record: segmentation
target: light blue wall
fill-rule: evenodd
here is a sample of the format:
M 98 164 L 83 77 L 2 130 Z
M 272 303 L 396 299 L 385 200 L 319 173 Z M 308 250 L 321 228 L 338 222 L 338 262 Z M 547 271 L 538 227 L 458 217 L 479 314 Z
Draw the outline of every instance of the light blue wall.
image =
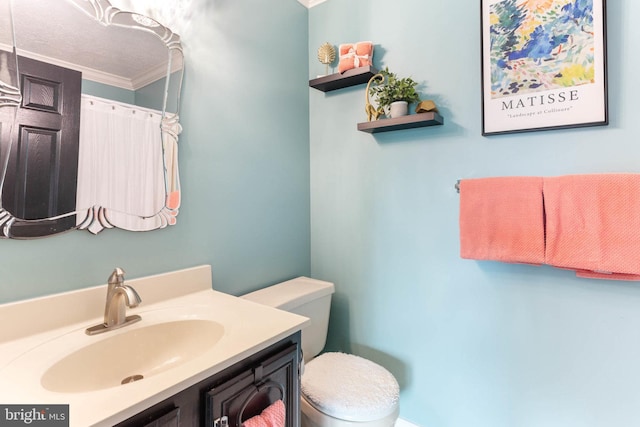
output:
M 591 427 L 640 425 L 640 283 L 577 280 L 571 272 L 547 268 L 463 260 L 459 258 L 458 210 L 460 201 L 453 185 L 461 178 L 510 175 L 552 175 L 599 172 L 640 172 L 640 134 L 637 117 L 640 88 L 636 74 L 640 61 L 636 51 L 640 30 L 634 19 L 640 14 L 640 3 L 632 0 L 608 1 L 609 101 L 611 124 L 606 127 L 488 137 L 481 137 L 480 74 L 480 2 L 473 0 L 450 2 L 438 0 L 330 0 L 310 9 L 309 50 L 310 78 L 324 70 L 315 57 L 317 48 L 326 41 L 335 45 L 369 39 L 376 43 L 375 63 L 422 82 L 423 97 L 435 100 L 446 121 L 444 126 L 372 135 L 356 131 L 356 123 L 364 121 L 364 85 L 325 94 L 310 88 L 311 212 L 311 256 L 313 277 L 336 282 L 328 348 L 352 351 L 384 364 L 397 376 L 401 384 L 401 416 L 423 427 Z
M 165 111 L 175 113 L 178 109 L 179 92 L 181 85 L 181 80 L 182 71 L 177 71 L 172 73 L 169 83 L 169 87 L 166 89 L 166 78 L 161 79 L 147 85 L 135 91 L 135 105 L 158 110 L 162 110 L 165 91 L 167 89 L 167 103 Z
M 88 80 L 82 80 L 82 93 L 85 94 L 131 104 L 135 104 L 135 92 L 133 91 Z
M 134 91 L 125 89 L 84 79 L 82 81 L 82 93 L 93 96 L 109 99 L 116 101 L 140 106 L 161 111 L 163 108 L 163 103 L 166 81 L 165 77 Z M 168 90 L 167 105 L 166 111 L 175 113 L 177 110 L 178 94 L 180 86 L 181 71 L 173 73 L 170 80 L 170 85 Z
M 633 19 L 640 14 L 640 3 L 623 0 L 608 3 L 610 126 L 485 138 L 480 135 L 479 3 L 471 0 L 455 3 L 432 0 L 330 0 L 308 11 L 295 1 L 265 2 L 258 0 L 195 0 L 188 32 L 183 35 L 187 65 L 183 99 L 180 162 L 184 200 L 177 226 L 144 234 L 109 229 L 97 237 L 80 231 L 35 241 L 0 241 L 0 301 L 10 301 L 104 283 L 111 269 L 118 264 L 134 277 L 211 262 L 215 288 L 236 294 L 303 273 L 337 283 L 328 347 L 362 354 L 388 367 L 401 382 L 401 416 L 423 427 L 573 427 L 628 426 L 640 421 L 640 344 L 640 291 L 637 284 L 580 280 L 562 270 L 459 260 L 456 179 L 516 174 L 547 175 L 593 172 L 640 172 L 638 131 L 634 123 L 640 87 L 634 73 L 640 62 L 634 51 L 640 32 Z M 376 137 L 356 131 L 356 123 L 364 120 L 364 86 L 324 94 L 307 87 L 307 80 L 324 70 L 315 58 L 317 47 L 326 41 L 336 44 L 371 39 L 378 45 L 376 62 L 424 83 L 422 93 L 436 101 L 446 120 L 445 126 L 382 134 Z
M 212 1 L 194 0 L 188 33 L 182 37 L 187 63 L 182 106 L 182 123 L 185 129 L 180 138 L 180 165 L 183 190 L 182 206 L 177 225 L 163 230 L 144 233 L 107 230 L 97 236 L 77 231 L 34 241 L 2 240 L 0 247 L 0 303 L 102 284 L 116 265 L 124 268 L 130 277 L 138 277 L 205 263 L 212 264 L 214 287 L 224 291 L 240 293 L 309 272 L 309 153 L 308 142 L 307 37 L 308 11 L 294 0 L 273 3 L 256 0 Z

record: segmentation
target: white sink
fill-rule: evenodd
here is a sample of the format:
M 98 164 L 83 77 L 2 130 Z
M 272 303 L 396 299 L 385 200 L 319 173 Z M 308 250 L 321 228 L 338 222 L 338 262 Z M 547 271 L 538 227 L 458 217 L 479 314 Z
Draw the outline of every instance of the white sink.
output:
M 201 266 L 127 281 L 142 296 L 143 304 L 126 314 L 141 316 L 141 321 L 112 331 L 90 336 L 85 333 L 86 329 L 100 322 L 104 308 L 106 285 L 7 304 L 0 304 L 0 381 L 0 403 L 22 405 L 37 402 L 69 405 L 69 427 L 111 427 L 194 384 L 204 380 L 294 333 L 310 323 L 308 319 L 213 290 L 211 266 Z M 122 384 L 125 379 L 134 382 Z
M 159 323 L 135 329 L 113 331 L 114 335 L 105 338 L 77 350 L 58 361 L 46 370 L 41 379 L 42 387 L 53 392 L 69 393 L 88 392 L 118 386 L 126 386 L 130 383 L 144 379 L 180 365 L 193 359 L 208 351 L 220 340 L 224 333 L 224 327 L 216 321 L 195 319 Z

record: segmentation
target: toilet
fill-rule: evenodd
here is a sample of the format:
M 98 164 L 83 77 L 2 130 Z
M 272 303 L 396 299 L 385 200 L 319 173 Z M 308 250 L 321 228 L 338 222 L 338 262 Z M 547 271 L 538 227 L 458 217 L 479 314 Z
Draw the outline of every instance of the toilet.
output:
M 304 277 L 300 277 L 241 296 L 245 299 L 308 317 L 312 323 L 302 330 L 302 349 L 304 360 L 304 366 L 301 381 L 301 427 L 392 427 L 399 416 L 399 386 L 392 374 L 380 365 L 359 356 L 336 352 L 329 352 L 319 355 L 325 346 L 328 327 L 331 297 L 334 292 L 334 283 Z

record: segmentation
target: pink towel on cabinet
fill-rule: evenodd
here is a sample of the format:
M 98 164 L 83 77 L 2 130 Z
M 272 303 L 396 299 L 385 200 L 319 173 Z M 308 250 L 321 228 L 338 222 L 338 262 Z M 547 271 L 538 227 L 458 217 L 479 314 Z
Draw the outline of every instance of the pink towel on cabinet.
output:
M 578 277 L 584 277 L 623 280 L 640 280 L 640 174 L 593 174 L 591 175 L 572 175 L 544 178 L 544 197 L 546 217 L 546 245 L 545 262 L 553 266 L 577 270 Z
M 462 259 L 491 260 L 516 263 L 542 264 L 544 260 L 544 219 L 542 186 L 543 182 L 541 177 L 493 177 L 489 178 L 467 179 L 460 182 L 460 252 Z
M 284 402 L 281 400 L 277 400 L 265 409 L 264 409 L 260 415 L 257 415 L 249 419 L 243 423 L 243 427 L 285 427 L 285 416 L 286 414 Z

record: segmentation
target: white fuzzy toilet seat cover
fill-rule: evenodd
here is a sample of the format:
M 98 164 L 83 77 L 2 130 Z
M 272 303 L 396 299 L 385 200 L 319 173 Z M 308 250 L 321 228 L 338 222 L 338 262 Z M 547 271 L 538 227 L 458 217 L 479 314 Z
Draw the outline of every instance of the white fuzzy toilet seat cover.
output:
M 325 353 L 307 363 L 301 381 L 301 391 L 307 401 L 323 413 L 338 419 L 363 422 L 381 419 L 393 413 L 398 406 L 399 396 L 399 386 L 393 375 L 384 368 L 371 361 L 355 355 L 333 352 L 335 353 Z

